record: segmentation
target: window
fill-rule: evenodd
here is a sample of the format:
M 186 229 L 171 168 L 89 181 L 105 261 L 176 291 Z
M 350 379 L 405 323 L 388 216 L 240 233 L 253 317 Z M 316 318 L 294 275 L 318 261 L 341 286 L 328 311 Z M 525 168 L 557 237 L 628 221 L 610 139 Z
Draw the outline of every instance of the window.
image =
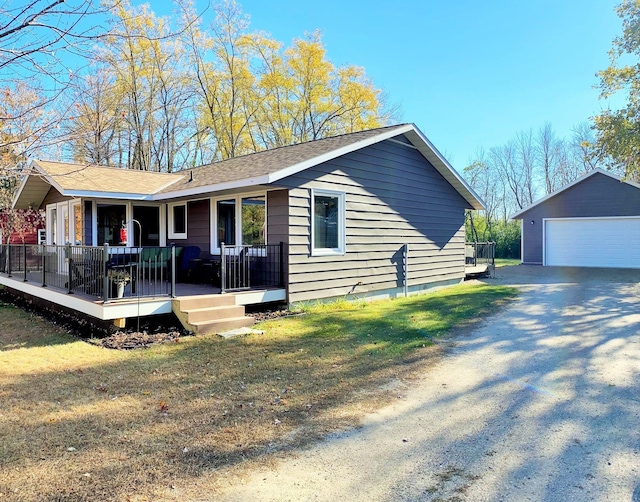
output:
M 241 232 L 243 245 L 265 245 L 265 196 L 264 196 L 243 197 L 241 202 L 242 224 Z
M 215 238 L 212 244 L 212 253 L 219 253 L 221 243 L 231 246 L 236 245 L 244 245 L 251 246 L 262 245 L 266 243 L 266 194 L 260 194 L 239 196 L 217 200 L 212 204 L 213 212 L 212 218 Z
M 172 204 L 169 205 L 168 217 L 169 233 L 168 237 L 171 239 L 187 239 L 187 204 L 186 203 Z
M 312 190 L 311 202 L 313 215 L 311 224 L 312 244 L 312 255 L 345 254 L 345 194 L 340 192 L 336 192 L 321 190 Z
M 82 214 L 80 201 L 72 205 L 73 217 L 73 238 L 72 242 L 76 245 L 81 245 L 83 241 L 82 230 Z
M 216 205 L 217 225 L 217 242 L 219 247 L 221 243 L 228 245 L 236 245 L 236 225 L 235 210 L 236 206 L 235 199 L 229 199 L 218 201 Z
M 121 235 L 120 231 L 126 223 L 127 219 L 126 205 L 118 204 L 107 204 L 99 203 L 97 206 L 97 245 L 102 245 L 107 244 L 111 246 L 124 246 L 127 244 L 121 240 Z

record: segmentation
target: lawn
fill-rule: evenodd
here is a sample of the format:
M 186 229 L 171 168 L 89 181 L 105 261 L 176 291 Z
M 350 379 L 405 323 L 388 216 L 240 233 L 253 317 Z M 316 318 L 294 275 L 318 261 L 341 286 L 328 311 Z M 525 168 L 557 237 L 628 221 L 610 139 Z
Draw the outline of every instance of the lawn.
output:
M 516 266 L 521 264 L 521 260 L 519 259 L 505 258 L 496 258 L 495 261 L 495 266 L 498 267 L 512 266 Z
M 465 284 L 423 296 L 368 303 L 342 303 L 312 308 L 302 315 L 265 322 L 258 326 L 265 334 L 225 340 L 215 336 L 182 337 L 179 342 L 133 351 L 112 351 L 81 341 L 40 318 L 7 305 L 0 305 L 0 466 L 0 500 L 170 500 L 211 499 L 221 477 L 252 465 L 254 461 L 267 462 L 285 450 L 306 445 L 337 429 L 356 425 L 360 417 L 392 400 L 391 383 L 410 377 L 441 352 L 433 340 L 449 333 L 459 334 L 485 318 L 517 294 L 510 288 L 480 284 Z

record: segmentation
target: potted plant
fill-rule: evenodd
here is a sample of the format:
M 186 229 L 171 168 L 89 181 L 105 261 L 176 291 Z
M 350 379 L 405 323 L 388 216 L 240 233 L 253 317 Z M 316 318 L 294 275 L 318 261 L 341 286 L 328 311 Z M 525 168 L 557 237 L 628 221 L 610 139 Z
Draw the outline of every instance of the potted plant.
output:
M 112 285 L 112 296 L 118 298 L 122 298 L 124 295 L 124 289 L 126 285 L 130 282 L 131 278 L 129 272 L 124 268 L 113 268 L 108 270 L 108 277 Z

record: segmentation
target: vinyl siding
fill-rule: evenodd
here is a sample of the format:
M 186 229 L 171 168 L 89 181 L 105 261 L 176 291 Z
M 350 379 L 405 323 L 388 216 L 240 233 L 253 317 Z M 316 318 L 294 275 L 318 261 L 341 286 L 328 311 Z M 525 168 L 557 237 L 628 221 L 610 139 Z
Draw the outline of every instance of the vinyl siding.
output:
M 354 294 L 374 294 L 381 291 L 401 290 L 403 283 L 402 247 L 405 243 L 409 245 L 408 286 L 412 289 L 445 281 L 456 281 L 464 278 L 464 210 L 469 206 L 452 186 L 431 166 L 417 150 L 391 141 L 385 141 L 306 170 L 277 183 L 289 189 L 289 302 L 295 302 Z M 310 256 L 311 188 L 345 192 L 346 202 L 346 254 L 338 256 Z
M 170 239 L 170 242 L 175 243 L 175 245 L 184 247 L 189 246 L 198 246 L 201 250 L 201 256 L 207 256 L 210 249 L 210 206 L 209 199 L 190 201 L 187 204 L 187 239 Z
M 543 218 L 582 217 L 633 216 L 640 216 L 640 190 L 628 184 L 623 183 L 600 173 L 596 173 L 564 191 L 523 213 L 520 217 L 523 221 L 523 252 L 522 261 L 526 264 L 542 264 L 543 258 Z

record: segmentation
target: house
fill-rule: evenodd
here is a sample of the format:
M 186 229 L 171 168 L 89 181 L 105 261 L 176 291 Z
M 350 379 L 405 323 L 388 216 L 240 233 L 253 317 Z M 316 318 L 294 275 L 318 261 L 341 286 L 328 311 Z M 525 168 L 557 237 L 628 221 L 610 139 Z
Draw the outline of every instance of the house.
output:
M 604 170 L 597 169 L 587 173 L 568 185 L 548 195 L 510 217 L 521 220 L 522 263 L 550 266 L 603 267 L 640 268 L 640 185 L 620 178 Z
M 171 174 L 134 171 L 104 167 L 37 161 L 17 192 L 14 207 L 39 207 L 46 211 L 47 245 L 92 246 L 132 252 L 151 246 L 200 249 L 199 255 L 191 261 L 200 266 L 213 265 L 224 274 L 227 266 L 251 256 L 251 278 L 270 271 L 258 270 L 261 260 L 278 255 L 261 268 L 277 268 L 279 287 L 272 287 L 256 301 L 283 301 L 292 303 L 348 296 L 387 297 L 408 294 L 461 281 L 465 274 L 465 210 L 484 208 L 481 200 L 414 124 L 402 124 L 338 136 L 251 154 Z M 203 267 L 196 272 L 200 278 L 209 276 Z M 236 289 L 222 280 L 221 290 Z M 277 252 L 264 246 L 279 246 Z

